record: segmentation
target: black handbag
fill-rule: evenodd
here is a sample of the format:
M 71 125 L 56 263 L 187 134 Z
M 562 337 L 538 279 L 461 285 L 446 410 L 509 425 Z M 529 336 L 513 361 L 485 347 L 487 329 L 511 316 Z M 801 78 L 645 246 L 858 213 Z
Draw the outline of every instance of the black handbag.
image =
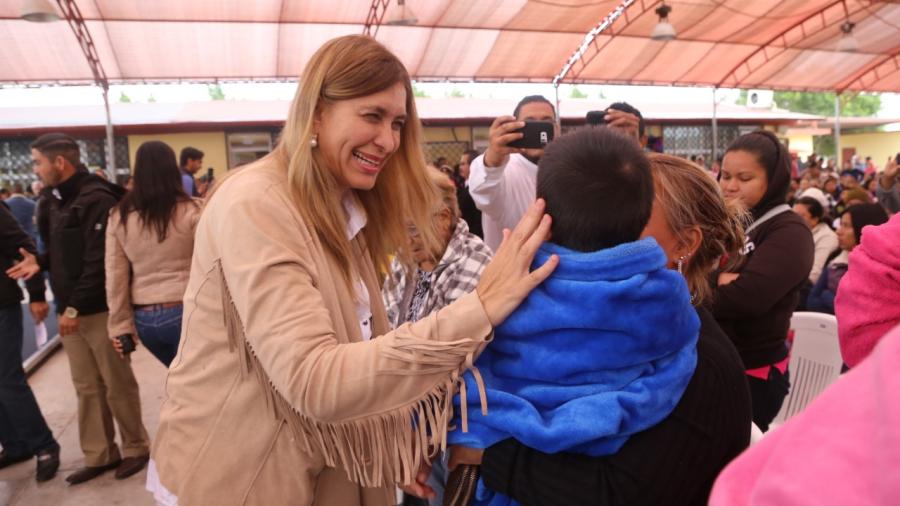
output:
M 444 493 L 443 500 L 443 506 L 468 506 L 474 496 L 479 478 L 480 474 L 480 465 L 460 464 L 449 474 Z

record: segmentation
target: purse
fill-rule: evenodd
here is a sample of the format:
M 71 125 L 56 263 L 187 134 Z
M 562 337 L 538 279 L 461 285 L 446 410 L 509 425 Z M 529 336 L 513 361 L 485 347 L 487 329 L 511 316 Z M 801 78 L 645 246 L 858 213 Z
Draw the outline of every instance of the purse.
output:
M 480 474 L 480 465 L 460 464 L 449 474 L 445 488 L 443 499 L 443 506 L 468 506 L 475 494 L 477 484 Z

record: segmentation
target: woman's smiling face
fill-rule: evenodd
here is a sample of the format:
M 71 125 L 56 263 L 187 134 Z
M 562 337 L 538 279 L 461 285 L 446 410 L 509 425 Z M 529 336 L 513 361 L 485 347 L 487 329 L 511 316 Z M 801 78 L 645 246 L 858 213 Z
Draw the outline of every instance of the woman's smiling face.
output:
M 389 88 L 365 97 L 338 101 L 323 105 L 321 111 L 317 114 L 316 125 L 318 148 L 342 189 L 370 190 L 374 186 L 378 175 L 390 157 L 400 146 L 401 132 L 406 122 L 406 91 L 402 83 L 397 83 Z

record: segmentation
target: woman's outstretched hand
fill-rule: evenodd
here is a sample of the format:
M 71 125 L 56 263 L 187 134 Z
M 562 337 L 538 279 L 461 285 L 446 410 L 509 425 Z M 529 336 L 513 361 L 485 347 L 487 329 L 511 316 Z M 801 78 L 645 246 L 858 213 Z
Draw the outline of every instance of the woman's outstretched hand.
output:
M 553 271 L 559 263 L 558 255 L 554 255 L 534 271 L 529 270 L 539 246 L 550 237 L 551 219 L 549 215 L 544 214 L 545 202 L 539 198 L 529 209 L 512 232 L 504 229 L 504 238 L 493 259 L 485 269 L 476 290 L 492 325 L 496 326 L 503 322 L 531 291 L 543 282 Z

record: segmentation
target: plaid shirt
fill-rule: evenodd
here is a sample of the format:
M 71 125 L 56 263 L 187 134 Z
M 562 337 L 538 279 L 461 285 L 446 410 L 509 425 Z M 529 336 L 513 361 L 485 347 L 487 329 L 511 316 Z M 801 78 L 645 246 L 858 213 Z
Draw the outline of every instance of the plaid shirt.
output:
M 415 321 L 450 304 L 458 298 L 474 290 L 484 268 L 492 258 L 492 253 L 489 247 L 484 244 L 480 238 L 470 233 L 466 222 L 460 218 L 457 223 L 452 236 L 442 258 L 431 273 L 424 273 L 414 266 L 411 270 L 405 266 L 396 258 L 392 261 L 389 275 L 385 282 L 382 293 L 389 320 L 393 329 L 408 321 Z M 421 275 L 429 275 L 429 283 L 419 283 Z M 409 316 L 411 306 L 416 310 Z

